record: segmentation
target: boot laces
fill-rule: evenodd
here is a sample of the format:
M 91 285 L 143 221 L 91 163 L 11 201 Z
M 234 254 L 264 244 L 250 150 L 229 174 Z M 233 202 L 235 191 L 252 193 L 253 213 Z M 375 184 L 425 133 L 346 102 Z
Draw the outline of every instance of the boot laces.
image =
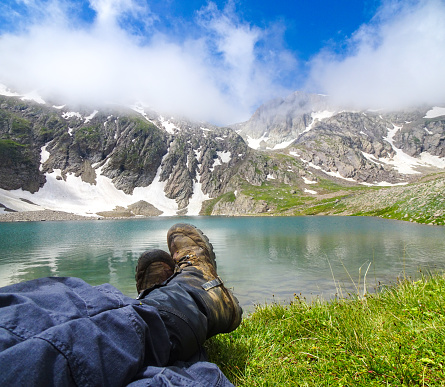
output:
M 192 266 L 192 262 L 189 259 L 193 257 L 197 257 L 193 254 L 187 254 L 178 260 L 177 265 L 180 269 L 183 266 L 187 267 L 188 266 Z

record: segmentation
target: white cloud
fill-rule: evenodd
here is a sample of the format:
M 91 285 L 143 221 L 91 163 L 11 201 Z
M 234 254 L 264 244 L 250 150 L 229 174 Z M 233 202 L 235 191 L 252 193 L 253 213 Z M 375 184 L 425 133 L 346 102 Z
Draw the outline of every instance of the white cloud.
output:
M 129 103 L 140 102 L 159 110 L 188 116 L 197 119 L 226 124 L 246 119 L 261 102 L 284 92 L 283 88 L 277 85 L 276 78 L 279 73 L 280 58 L 286 58 L 287 68 L 291 68 L 294 63 L 290 54 L 279 46 L 275 50 L 275 59 L 266 58 L 264 54 L 269 48 L 266 40 L 272 31 L 251 26 L 238 18 L 231 2 L 222 12 L 212 2 L 198 14 L 197 31 L 189 36 L 183 36 L 180 42 L 156 30 L 156 19 L 160 23 L 161 15 L 153 15 L 147 6 L 136 0 L 90 0 L 90 7 L 95 13 L 94 21 L 89 22 L 79 18 L 80 11 L 71 12 L 76 2 L 58 0 L 28 0 L 22 4 L 21 19 L 17 17 L 17 10 L 12 18 L 24 27 L 0 36 L 0 82 L 23 92 L 37 90 L 44 99 L 59 103 Z
M 336 99 L 339 103 L 361 107 L 386 108 L 397 108 L 413 106 L 426 103 L 432 104 L 445 102 L 445 3 L 441 0 L 402 1 L 387 1 L 369 24 L 363 26 L 357 31 L 349 42 L 347 54 L 340 57 L 328 51 L 322 52 L 313 59 L 311 76 L 308 83 L 310 89 L 325 93 Z

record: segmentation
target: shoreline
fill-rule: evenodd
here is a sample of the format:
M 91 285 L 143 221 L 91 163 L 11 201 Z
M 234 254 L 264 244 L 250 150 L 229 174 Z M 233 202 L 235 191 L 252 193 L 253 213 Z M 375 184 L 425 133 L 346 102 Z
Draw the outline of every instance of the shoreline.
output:
M 46 208 L 45 210 L 33 211 L 7 212 L 0 214 L 0 222 L 21 222 L 44 221 L 59 221 L 82 220 L 93 220 L 106 219 L 97 215 L 89 217 L 61 211 L 47 210 Z
M 80 215 L 68 212 L 45 209 L 46 210 L 8 212 L 0 213 L 0 223 L 27 222 L 59 221 L 84 221 L 88 220 L 91 221 L 106 220 L 143 219 L 156 218 L 159 216 L 144 216 L 140 215 L 136 216 L 100 216 L 96 214 L 90 216 Z M 364 217 L 376 217 L 382 219 L 412 223 L 427 226 L 442 226 L 435 224 L 427 224 L 413 221 L 409 221 L 402 219 L 395 219 L 378 216 L 372 216 L 363 214 Z M 323 214 L 323 216 L 350 216 L 352 215 L 332 214 Z M 247 215 L 250 216 L 270 216 L 272 217 L 277 215 L 270 215 L 258 214 L 256 215 Z M 299 216 L 318 216 L 316 215 L 296 215 Z M 286 217 L 290 215 L 281 215 L 280 216 Z M 225 215 L 217 215 L 221 217 Z

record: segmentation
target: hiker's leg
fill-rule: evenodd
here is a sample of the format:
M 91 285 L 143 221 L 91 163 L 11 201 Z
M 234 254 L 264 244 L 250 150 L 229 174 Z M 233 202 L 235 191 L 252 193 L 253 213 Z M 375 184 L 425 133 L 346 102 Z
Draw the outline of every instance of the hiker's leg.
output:
M 107 284 L 93 287 L 76 278 L 44 278 L 0 288 L 0 385 L 100 385 L 115 386 L 129 383 L 144 364 L 163 366 L 167 364 L 171 350 L 169 334 L 163 320 L 156 308 L 124 296 L 118 290 Z

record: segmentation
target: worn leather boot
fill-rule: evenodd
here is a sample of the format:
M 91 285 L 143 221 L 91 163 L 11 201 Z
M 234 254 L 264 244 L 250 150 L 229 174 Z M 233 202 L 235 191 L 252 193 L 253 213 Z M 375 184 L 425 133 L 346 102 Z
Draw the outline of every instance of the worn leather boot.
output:
M 238 327 L 242 319 L 242 310 L 236 298 L 229 289 L 224 286 L 223 282 L 217 274 L 215 256 L 212 246 L 208 239 L 202 232 L 193 225 L 178 223 L 170 228 L 167 235 L 167 241 L 170 253 L 174 261 L 179 267 L 181 271 L 175 279 L 175 281 L 179 281 L 194 288 L 194 295 L 198 305 L 202 311 L 207 317 L 208 322 L 207 333 L 207 338 L 220 333 L 227 333 L 232 331 Z
M 161 285 L 174 275 L 176 265 L 171 256 L 165 251 L 157 249 L 152 249 L 142 253 L 138 261 L 135 275 L 137 292 L 140 294 L 144 291 L 148 291 L 156 286 Z

